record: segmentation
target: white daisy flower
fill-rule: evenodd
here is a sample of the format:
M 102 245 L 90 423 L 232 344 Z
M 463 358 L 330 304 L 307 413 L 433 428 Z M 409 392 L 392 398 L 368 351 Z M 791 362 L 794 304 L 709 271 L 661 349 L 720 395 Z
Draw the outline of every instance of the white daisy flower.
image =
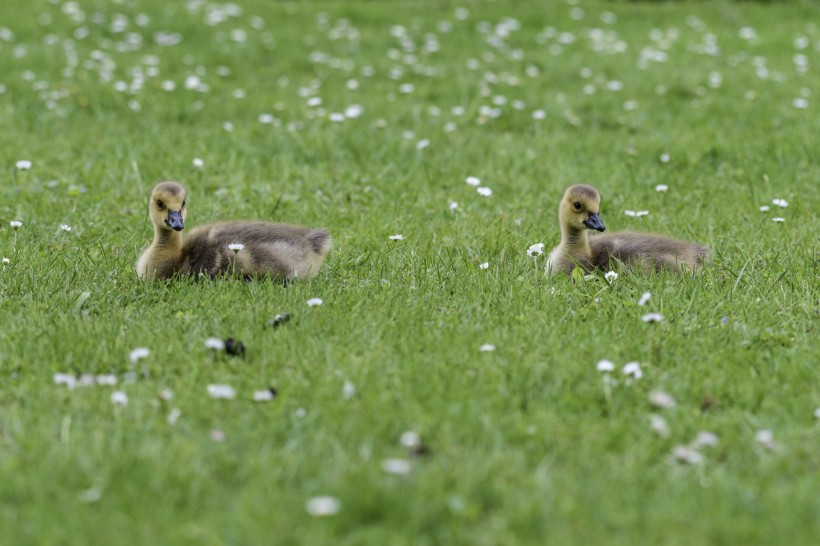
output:
M 261 402 L 273 400 L 274 396 L 273 392 L 269 389 L 260 390 L 254 391 L 252 397 L 253 401 L 257 402 Z
M 668 163 L 671 159 L 671 155 L 668 153 L 662 153 L 659 158 L 662 163 Z
M 658 192 L 664 192 L 668 191 L 668 186 L 664 184 L 658 184 L 657 186 L 656 184 L 655 190 Z
M 3 265 L 6 265 L 10 264 L 10 259 L 6 257 L 5 256 L 2 260 Z
M 209 395 L 213 398 L 222 399 L 231 399 L 235 398 L 236 394 L 235 389 L 230 386 L 226 385 L 211 384 L 207 386 L 207 391 Z
M 771 208 L 767 205 L 764 205 L 759 207 L 760 212 L 768 212 L 770 209 Z
M 663 409 L 668 409 L 673 407 L 677 404 L 674 398 L 666 392 L 658 390 L 654 390 L 650 392 L 649 397 L 650 403 L 654 406 Z
M 479 268 L 482 270 L 486 270 L 489 268 L 489 264 L 488 262 L 484 262 L 479 264 Z
M 110 398 L 111 402 L 116 405 L 124 406 L 128 404 L 128 398 L 125 392 L 119 391 L 115 391 L 111 393 Z
M 245 245 L 241 243 L 232 243 L 227 245 L 229 249 L 235 251 L 233 252 L 237 253 L 245 248 Z
M 636 212 L 628 209 L 624 211 L 624 214 L 631 217 L 635 217 L 636 216 Z
M 173 392 L 169 389 L 166 388 L 159 391 L 158 396 L 161 400 L 165 401 L 169 401 L 174 398 L 173 397 Z
M 328 119 L 332 122 L 339 123 L 345 121 L 346 117 L 343 113 L 334 113 L 336 112 L 329 114 Z
M 781 217 L 776 217 L 772 219 L 774 222 L 781 223 L 785 221 L 785 218 Z
M 215 350 L 220 351 L 225 349 L 225 345 L 224 341 L 218 338 L 214 337 L 210 337 L 205 340 L 205 344 L 206 348 Z
M 607 281 L 611 284 L 612 283 L 618 278 L 618 273 L 614 271 L 607 271 L 604 276 Z
M 670 433 L 669 428 L 666 421 L 662 416 L 654 414 L 650 416 L 650 425 L 652 430 L 662 437 L 667 437 Z
M 693 447 L 697 448 L 704 447 L 713 447 L 718 445 L 719 441 L 718 437 L 714 433 L 707 431 L 700 431 L 697 436 L 693 443 Z
M 768 449 L 774 449 L 776 446 L 774 439 L 773 432 L 770 430 L 758 430 L 755 435 L 755 441 L 762 445 L 764 447 Z
M 420 435 L 416 432 L 412 431 L 406 431 L 401 435 L 400 440 L 401 445 L 409 449 L 413 449 L 418 448 L 421 444 L 421 439 Z
M 738 33 L 739 37 L 745 40 L 755 40 L 758 36 L 755 29 L 752 27 L 741 27 Z
M 465 183 L 473 187 L 478 187 L 480 184 L 480 179 L 474 176 L 469 176 L 465 179 Z
M 129 354 L 129 358 L 131 362 L 135 363 L 140 360 L 148 357 L 151 351 L 147 348 L 139 347 L 132 350 Z
M 491 196 L 493 192 L 491 188 L 487 187 L 477 187 L 476 190 L 478 194 L 484 197 L 489 197 Z
M 396 241 L 400 241 L 405 239 L 405 237 L 401 234 L 393 234 L 395 235 L 390 235 L 388 238 L 391 240 Z
M 32 166 L 32 162 L 29 160 L 22 159 L 24 160 L 18 160 L 16 163 L 16 168 L 21 171 L 25 170 L 29 170 Z
M 341 504 L 339 500 L 331 496 L 318 496 L 309 499 L 306 504 L 306 510 L 311 516 L 318 517 L 325 517 L 337 514 L 341 508 Z
M 98 385 L 107 386 L 113 386 L 117 384 L 117 376 L 112 374 L 100 374 L 95 377 L 95 380 Z
M 459 204 L 458 203 L 454 201 L 450 201 L 448 204 L 448 208 L 452 211 L 455 211 L 459 206 Z
M 610 361 L 606 360 L 600 360 L 596 366 L 598 371 L 605 373 L 612 372 L 615 368 L 614 364 Z
M 639 379 L 644 375 L 638 362 L 629 362 L 622 368 L 622 372 L 627 375 L 634 379 Z
M 177 422 L 181 415 L 181 412 L 179 408 L 173 408 L 169 413 L 166 420 L 169 425 L 173 425 Z
M 793 99 L 792 103 L 793 107 L 800 109 L 804 109 L 808 108 L 808 100 L 804 98 L 800 97 Z
M 482 352 L 491 352 L 496 350 L 496 349 L 495 345 L 491 344 L 484 344 L 479 347 L 479 351 Z
M 819 407 L 814 410 L 814 417 L 818 419 L 820 419 L 820 407 Z
M 193 158 L 192 163 L 193 167 L 199 169 L 201 169 L 204 165 L 204 161 L 200 158 Z
M 644 306 L 649 300 L 651 296 L 651 292 L 644 292 L 638 302 L 639 307 L 640 306 Z
M 643 316 L 641 320 L 647 323 L 653 323 L 660 322 L 664 319 L 660 313 L 648 313 Z
M 532 119 L 535 120 L 542 120 L 546 118 L 546 113 L 543 109 L 539 109 L 532 112 Z
M 190 75 L 185 79 L 184 84 L 185 88 L 191 90 L 195 90 L 199 88 L 202 83 L 201 79 L 195 75 Z
M 635 213 L 635 217 L 640 217 L 649 215 L 649 211 L 645 210 L 640 210 L 642 211 L 636 211 Z
M 342 392 L 344 400 L 349 400 L 353 398 L 356 394 L 356 388 L 354 384 L 349 381 L 345 381 L 343 385 Z
M 60 226 L 59 226 L 62 231 L 69 232 L 73 229 L 72 228 L 70 225 L 64 224 L 60 224 Z
M 385 459 L 382 463 L 382 470 L 389 474 L 400 475 L 405 475 L 409 473 L 411 469 L 411 464 L 409 460 L 392 458 L 390 459 Z
M 783 199 L 776 198 L 772 200 L 772 204 L 773 204 L 782 208 L 784 208 L 788 207 L 788 203 L 787 201 Z
M 56 385 L 64 385 L 70 389 L 73 389 L 76 385 L 76 377 L 70 374 L 61 373 L 57 373 L 53 375 L 53 380 Z
M 676 446 L 672 451 L 672 456 L 673 460 L 680 463 L 698 465 L 702 464 L 704 462 L 704 458 L 702 454 L 696 450 L 685 446 Z
M 542 255 L 544 251 L 545 247 L 545 243 L 537 243 L 529 246 L 526 252 L 527 256 L 534 257 Z
M 312 298 L 308 300 L 307 299 L 307 304 L 309 307 L 320 306 L 323 304 L 323 300 L 320 298 Z
M 347 118 L 358 118 L 363 114 L 364 110 L 363 106 L 356 104 L 354 104 L 349 106 L 345 109 L 344 114 Z
M 21 221 L 13 220 L 14 221 L 10 221 L 9 224 L 11 228 L 16 230 L 20 228 L 23 225 Z
M 416 145 L 416 149 L 418 150 L 422 150 L 426 148 L 430 145 L 430 140 L 428 139 L 423 139 L 419 141 L 418 141 Z

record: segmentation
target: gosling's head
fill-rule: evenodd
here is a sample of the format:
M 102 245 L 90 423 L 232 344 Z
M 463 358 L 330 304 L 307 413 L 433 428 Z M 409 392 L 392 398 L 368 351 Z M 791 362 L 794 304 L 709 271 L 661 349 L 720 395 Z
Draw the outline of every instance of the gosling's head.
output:
M 562 227 L 575 231 L 580 231 L 586 228 L 603 232 L 605 227 L 599 216 L 601 198 L 599 193 L 593 186 L 578 184 L 570 187 L 566 190 L 559 206 L 559 220 Z
M 184 222 L 187 216 L 186 203 L 186 191 L 182 184 L 170 181 L 157 184 L 152 191 L 149 203 L 149 215 L 156 229 L 181 231 L 184 227 Z

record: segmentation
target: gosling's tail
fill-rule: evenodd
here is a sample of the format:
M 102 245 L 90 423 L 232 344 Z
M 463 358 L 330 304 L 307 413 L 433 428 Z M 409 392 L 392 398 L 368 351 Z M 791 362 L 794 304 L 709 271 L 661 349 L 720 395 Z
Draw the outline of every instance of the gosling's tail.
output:
M 330 235 L 326 230 L 320 229 L 314 229 L 309 232 L 308 237 L 307 237 L 313 251 L 315 253 L 322 257 L 324 257 L 332 247 L 332 239 Z

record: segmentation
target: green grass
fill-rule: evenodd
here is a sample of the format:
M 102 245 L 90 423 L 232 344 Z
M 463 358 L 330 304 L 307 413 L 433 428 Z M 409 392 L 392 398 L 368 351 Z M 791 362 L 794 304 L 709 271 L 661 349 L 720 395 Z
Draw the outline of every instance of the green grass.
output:
M 0 47 L 0 252 L 10 262 L 0 270 L 0 523 L 2 544 L 811 544 L 817 538 L 820 378 L 817 370 L 820 30 L 816 3 L 695 3 L 582 2 L 580 20 L 566 2 L 245 2 L 242 15 L 207 26 L 205 5 L 193 13 L 181 2 L 79 2 L 84 21 L 52 2 L 5 0 Z M 256 218 L 326 227 L 336 244 L 317 280 L 284 288 L 272 282 L 219 281 L 145 285 L 136 278 L 133 265 L 151 235 L 144 203 L 154 182 L 177 178 L 189 188 L 189 225 L 234 218 Z M 616 281 L 548 279 L 524 252 L 532 243 L 559 241 L 554 211 L 564 187 L 579 180 L 598 186 L 604 198 L 602 217 L 608 228 L 657 231 L 709 244 L 714 260 L 701 277 L 622 275 Z M 430 447 L 403 477 L 383 472 L 384 459 L 409 457 L 398 438 L 411 429 Z M 702 448 L 703 464 L 671 463 L 672 448 L 690 443 L 700 431 L 714 431 L 720 444 Z M 52 380 L 53 374 L 117 374 L 118 385 L 69 389 Z M 203 345 L 208 336 L 235 337 L 247 345 L 245 359 L 214 354 Z M 338 515 L 315 519 L 304 510 L 308 499 L 321 494 L 340 499 Z M 493 46 L 486 39 L 507 16 L 521 24 Z M 653 389 L 674 395 L 676 407 L 660 411 L 648 402 Z M 608 395 L 595 364 L 603 358 L 617 364 Z M 207 384 L 231 384 L 236 400 L 209 399 Z M 352 104 L 363 105 L 362 117 L 335 123 L 328 118 Z M 280 393 L 271 403 L 253 403 L 251 392 L 272 386 Z M 661 50 L 668 60 L 639 67 L 642 49 Z M 630 385 L 620 367 L 637 360 L 645 375 Z M 483 199 L 463 180 L 476 175 L 495 193 Z M 153 37 L 158 31 L 181 34 L 179 45 L 157 46 Z M 650 415 L 662 414 L 671 432 L 664 438 L 651 430 Z M 146 75 L 141 89 L 117 91 L 117 80 L 131 86 L 136 66 Z M 187 91 L 183 81 L 198 71 L 209 92 Z M 754 440 L 758 430 L 772 430 L 777 446 L 770 450 Z M 274 331 L 267 321 L 287 310 L 294 320 Z M 325 112 L 321 116 L 299 89 L 314 89 Z M 127 355 L 136 347 L 149 347 L 150 357 L 133 364 Z M 115 11 L 129 18 L 124 33 L 110 30 Z M 663 322 L 646 325 L 640 317 L 649 311 L 663 313 Z M 501 107 L 500 118 L 481 118 L 482 106 Z M 111 404 L 113 389 L 127 393 L 127 406 Z M 408 52 L 390 31 L 403 24 Z M 426 35 L 437 36 L 438 51 L 424 50 Z M 809 70 L 799 74 L 794 55 L 805 55 Z M 264 112 L 277 117 L 278 127 L 258 122 Z M 650 210 L 647 217 L 629 218 L 623 210 Z M 28 172 L 14 168 L 20 158 L 33 161 Z M 173 407 L 182 412 L 175 426 L 166 421 Z M 454 16 L 460 4 L 470 9 L 465 21 Z M 653 293 L 646 307 L 636 306 L 644 291 Z M 231 41 L 235 28 L 247 33 L 244 42 Z M 355 385 L 355 396 L 342 396 L 346 381 Z M 130 31 L 135 50 L 120 47 Z M 710 86 L 710 73 L 720 73 L 720 87 Z M 715 55 L 697 52 L 716 43 Z M 559 45 L 563 31 L 575 41 Z

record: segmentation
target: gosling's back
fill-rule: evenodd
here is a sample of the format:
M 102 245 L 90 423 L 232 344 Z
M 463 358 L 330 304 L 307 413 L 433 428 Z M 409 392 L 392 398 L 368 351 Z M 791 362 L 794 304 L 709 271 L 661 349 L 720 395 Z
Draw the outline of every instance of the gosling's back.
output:
M 696 271 L 701 269 L 708 257 L 708 248 L 702 245 L 664 236 L 648 233 L 617 232 L 610 234 L 594 235 L 589 237 L 592 266 L 607 269 L 611 268 L 612 259 L 625 263 L 640 264 L 644 269 L 658 271 L 666 269 L 678 272 L 683 270 Z
M 184 241 L 182 248 L 180 274 L 214 276 L 229 273 L 233 273 L 246 277 L 272 276 L 285 279 L 312 278 L 316 276 L 332 243 L 329 233 L 324 230 L 291 225 L 249 221 L 238 221 L 196 227 Z M 242 249 L 235 252 L 227 245 L 242 244 Z

